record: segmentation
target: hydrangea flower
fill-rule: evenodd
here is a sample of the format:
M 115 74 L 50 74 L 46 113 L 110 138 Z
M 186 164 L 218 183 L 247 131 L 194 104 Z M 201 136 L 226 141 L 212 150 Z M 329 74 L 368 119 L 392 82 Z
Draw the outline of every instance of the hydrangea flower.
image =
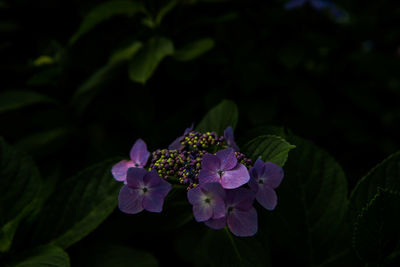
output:
M 334 18 L 338 19 L 342 19 L 345 17 L 345 13 L 341 10 L 337 8 L 335 4 L 327 0 L 291 0 L 285 4 L 285 8 L 288 9 L 292 9 L 297 8 L 303 6 L 308 2 L 315 10 L 319 10 L 328 9 Z
M 226 196 L 225 191 L 219 183 L 208 183 L 206 184 L 200 185 L 188 191 L 187 196 L 189 201 L 193 206 L 193 212 L 195 219 L 199 222 L 206 221 L 212 218 L 217 219 L 221 218 L 225 216 L 226 209 L 224 200 Z
M 268 210 L 272 210 L 276 207 L 277 203 L 277 196 L 274 189 L 279 186 L 284 176 L 283 169 L 279 166 L 271 162 L 264 162 L 258 158 L 250 172 L 251 177 L 249 183 L 250 188 L 256 192 L 256 199 L 264 208 Z
M 249 173 L 246 167 L 242 164 L 238 162 L 234 151 L 231 147 L 223 150 L 218 151 L 215 155 L 207 153 L 203 156 L 201 165 L 201 169 L 198 176 L 199 178 L 199 184 L 203 184 L 211 182 L 219 182 L 223 188 L 228 189 L 232 189 L 237 188 L 244 184 L 248 182 L 250 177 Z
M 185 129 L 184 134 L 181 136 L 177 138 L 169 145 L 168 149 L 171 150 L 182 150 L 184 146 L 181 143 L 181 142 L 186 134 L 192 131 L 193 131 L 194 126 L 192 123 L 191 127 Z
M 119 205 L 119 209 L 124 212 L 130 214 L 135 214 L 140 212 L 144 209 L 151 212 L 161 212 L 162 210 L 164 199 L 171 189 L 171 185 L 167 182 L 158 176 L 157 171 L 151 171 L 149 172 L 141 168 L 129 168 L 127 174 L 127 184 L 121 188 L 118 199 Z
M 224 131 L 224 136 L 226 143 L 236 151 L 239 151 L 239 147 L 237 145 L 234 140 L 234 136 L 233 129 L 231 126 L 228 126 Z
M 130 159 L 132 160 L 126 161 L 128 160 L 123 160 L 117 163 L 113 166 L 111 171 L 114 178 L 118 181 L 122 181 L 126 183 L 127 172 L 129 168 L 143 168 L 146 164 L 150 155 L 150 153 L 147 149 L 147 145 L 146 144 L 142 139 L 138 139 L 133 146 L 130 151 Z
M 244 188 L 239 188 L 232 190 L 226 190 L 226 196 L 225 201 L 226 209 L 225 216 L 219 219 L 211 219 L 205 222 L 206 225 L 211 228 L 216 230 L 224 228 L 227 225 L 230 230 L 234 235 L 243 237 L 248 236 L 253 236 L 257 232 L 258 228 L 258 218 L 256 210 L 253 206 L 254 196 L 255 198 L 254 191 Z

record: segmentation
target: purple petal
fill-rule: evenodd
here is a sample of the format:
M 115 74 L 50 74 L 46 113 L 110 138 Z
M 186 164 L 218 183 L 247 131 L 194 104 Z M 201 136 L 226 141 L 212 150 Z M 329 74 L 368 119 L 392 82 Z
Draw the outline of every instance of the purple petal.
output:
M 130 214 L 135 214 L 141 212 L 143 209 L 142 205 L 142 201 L 143 197 L 140 195 L 138 190 L 137 189 L 133 189 L 125 185 L 121 188 L 118 199 L 119 207 L 119 208 L 122 212 Z
M 224 137 L 228 145 L 228 146 L 232 147 L 235 151 L 239 151 L 239 147 L 236 144 L 234 140 L 234 136 L 233 129 L 231 126 L 228 126 L 224 131 Z
M 219 159 L 221 163 L 220 164 L 220 169 L 225 171 L 226 170 L 230 170 L 234 168 L 237 164 L 237 159 L 234 150 L 231 148 L 226 148 L 228 149 L 221 150 L 216 153 L 216 155 Z
M 248 236 L 252 236 L 257 233 L 258 227 L 258 222 L 257 213 L 254 207 L 252 207 L 247 211 L 235 210 L 230 214 L 227 217 L 227 223 L 229 228 L 234 235 L 243 237 Z
M 234 169 L 227 171 L 226 170 L 223 174 L 220 182 L 223 188 L 228 189 L 232 189 L 237 188 L 246 183 L 249 181 L 250 177 L 249 173 L 246 167 L 242 164 L 237 164 L 237 165 Z
M 288 2 L 284 5 L 285 9 L 290 9 L 297 8 L 303 6 L 306 2 L 308 0 L 292 0 Z
M 265 164 L 260 158 L 258 158 L 255 163 L 253 167 L 250 170 L 250 175 L 257 180 L 262 174 L 264 172 Z
M 248 184 L 251 190 L 255 192 L 255 193 L 257 192 L 259 188 L 258 183 L 254 177 L 250 177 Z
M 321 10 L 329 6 L 331 4 L 327 1 L 321 0 L 310 0 L 310 3 L 313 8 L 317 10 Z
M 203 202 L 203 198 L 204 194 L 202 190 L 201 189 L 200 185 L 194 188 L 190 189 L 187 193 L 187 196 L 190 204 L 195 205 L 199 204 Z
M 194 127 L 194 126 L 193 122 L 192 125 L 189 127 L 185 129 L 184 134 L 185 135 L 190 132 L 193 131 Z
M 227 192 L 226 203 L 228 207 L 233 207 L 242 210 L 247 210 L 251 208 L 255 197 L 255 193 L 252 190 L 244 188 L 238 188 L 234 190 L 228 190 Z
M 212 201 L 213 213 L 212 218 L 214 219 L 218 219 L 226 216 L 226 207 L 224 199 L 216 198 Z
M 219 219 L 211 219 L 207 221 L 205 221 L 205 224 L 209 227 L 213 229 L 218 230 L 224 228 L 226 224 L 226 217 L 223 217 Z
M 171 185 L 163 180 L 161 180 L 159 184 L 155 187 L 147 189 L 149 190 L 144 194 L 143 203 L 143 208 L 151 212 L 161 212 L 163 207 L 164 199 L 167 195 L 171 189 Z
M 146 144 L 142 139 L 138 139 L 133 146 L 130 152 L 130 157 L 131 159 L 137 167 L 143 168 L 146 164 L 149 157 L 150 153 L 147 149 L 147 145 Z
M 263 172 L 262 176 L 264 179 L 264 184 L 269 186 L 272 188 L 277 188 L 280 184 L 284 176 L 284 174 L 283 169 L 279 166 L 271 162 L 266 162 L 265 165 L 264 174 Z
M 201 166 L 202 170 L 216 171 L 220 169 L 221 167 L 221 162 L 219 158 L 216 156 L 208 153 L 204 155 L 202 159 Z
M 219 182 L 220 180 L 220 178 L 217 172 L 216 171 L 202 170 L 199 172 L 198 179 L 199 177 L 199 182 L 200 186 L 202 184 L 215 182 Z
M 131 161 L 123 160 L 117 163 L 113 166 L 111 171 L 114 178 L 118 181 L 126 181 L 127 174 L 128 168 L 133 167 L 135 166 L 133 162 Z
M 144 185 L 145 185 L 151 188 L 151 187 L 155 187 L 161 183 L 162 179 L 158 174 L 156 170 L 153 170 L 149 172 L 143 177 L 143 181 Z
M 193 213 L 196 220 L 196 221 L 200 222 L 209 220 L 212 217 L 213 213 L 213 209 L 211 205 L 203 202 L 203 203 L 196 205 L 193 206 Z
M 269 210 L 274 210 L 277 204 L 277 197 L 276 193 L 273 189 L 265 185 L 260 187 L 256 195 L 256 198 L 259 203 L 266 209 Z
M 129 187 L 138 189 L 142 184 L 143 186 L 143 178 L 147 173 L 147 171 L 145 169 L 141 168 L 129 168 L 127 172 L 127 183 Z
M 222 187 L 220 183 L 216 182 L 211 182 L 213 183 L 208 183 L 201 185 L 202 190 L 210 194 L 214 198 L 218 198 L 225 199 L 226 195 L 226 193 L 224 189 Z
M 182 150 L 184 146 L 181 143 L 182 139 L 183 141 L 183 136 L 181 136 L 177 138 L 168 146 L 169 151 L 170 150 Z

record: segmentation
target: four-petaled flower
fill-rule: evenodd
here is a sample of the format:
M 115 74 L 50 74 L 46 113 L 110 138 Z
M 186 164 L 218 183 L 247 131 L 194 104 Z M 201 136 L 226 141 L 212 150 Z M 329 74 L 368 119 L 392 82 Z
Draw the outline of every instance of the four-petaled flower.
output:
M 248 182 L 250 177 L 249 173 L 246 167 L 242 164 L 237 162 L 234 150 L 231 148 L 226 148 L 228 149 L 221 150 L 216 153 L 216 155 L 210 154 L 205 154 L 202 160 L 201 169 L 199 173 L 199 184 L 203 184 L 211 182 L 219 182 L 223 188 L 228 189 L 232 189 L 237 188 L 244 184 Z
M 226 200 L 225 198 L 226 211 L 225 216 L 219 219 L 211 219 L 205 222 L 206 225 L 213 229 L 221 229 L 227 225 L 230 230 L 234 235 L 239 236 L 252 236 L 256 233 L 258 229 L 257 214 L 256 209 L 252 206 L 254 199 L 254 191 L 244 188 L 238 188 L 233 190 L 226 190 Z
M 283 169 L 279 166 L 271 162 L 264 162 L 258 158 L 250 172 L 251 177 L 249 183 L 250 188 L 256 193 L 256 199 L 264 208 L 268 210 L 272 210 L 276 207 L 277 203 L 277 196 L 274 189 L 279 186 L 284 176 Z
M 162 210 L 164 199 L 171 189 L 171 185 L 159 176 L 155 170 L 149 172 L 141 168 L 129 168 L 127 174 L 127 184 L 121 188 L 118 199 L 119 205 L 119 209 L 124 212 L 130 214 L 135 214 L 140 212 L 144 209 L 151 212 L 161 212 Z
M 226 209 L 224 201 L 226 195 L 225 191 L 219 183 L 213 182 L 215 183 L 208 183 L 201 185 L 199 185 L 194 188 L 189 190 L 187 194 L 188 200 L 193 206 L 193 212 L 195 219 L 199 222 L 206 221 L 210 219 L 218 219 L 224 217 L 226 212 Z
M 118 181 L 122 181 L 126 183 L 127 172 L 129 168 L 143 168 L 146 164 L 149 157 L 150 153 L 147 149 L 146 143 L 141 139 L 138 139 L 133 146 L 130 151 L 130 159 L 132 160 L 126 161 L 128 160 L 123 160 L 117 163 L 113 166 L 111 171 L 114 178 Z
M 233 129 L 231 126 L 228 126 L 224 131 L 224 136 L 226 143 L 236 151 L 239 151 L 239 147 L 237 145 L 234 140 L 234 136 Z

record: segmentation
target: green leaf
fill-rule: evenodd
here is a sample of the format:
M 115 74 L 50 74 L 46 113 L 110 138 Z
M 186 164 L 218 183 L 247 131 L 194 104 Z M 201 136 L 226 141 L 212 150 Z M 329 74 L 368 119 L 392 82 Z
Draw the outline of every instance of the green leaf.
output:
M 360 214 L 361 210 L 377 193 L 379 187 L 388 189 L 396 191 L 400 191 L 400 151 L 393 154 L 386 159 L 375 167 L 364 177 L 359 181 L 354 189 L 351 194 L 350 199 L 350 215 L 353 219 Z
M 200 265 L 205 266 L 247 266 L 251 267 L 260 266 L 270 266 L 269 257 L 269 249 L 254 237 L 241 238 L 236 237 L 226 228 L 223 230 L 208 230 L 208 231 L 200 242 L 200 246 L 196 251 L 197 260 Z M 207 257 L 203 256 L 207 254 Z
M 118 245 L 110 244 L 97 244 L 82 251 L 81 255 L 79 255 L 80 266 L 84 266 L 101 267 L 105 266 L 108 267 L 129 267 L 133 266 L 138 267 L 155 267 L 159 265 L 156 259 L 151 253 L 134 249 L 127 246 Z M 95 257 L 92 255 L 96 255 Z
M 236 105 L 233 101 L 229 100 L 224 100 L 216 106 L 211 109 L 203 118 L 196 128 L 196 131 L 203 132 L 211 131 L 215 131 L 217 134 L 222 135 L 227 126 L 231 126 L 235 129 L 238 119 L 238 109 Z
M 5 91 L 0 94 L 0 114 L 2 113 L 19 109 L 36 104 L 47 103 L 56 103 L 53 99 L 45 95 L 44 95 L 31 91 L 14 90 L 16 91 Z
M 134 55 L 141 49 L 143 45 L 142 43 L 143 42 L 135 41 L 130 45 L 113 53 L 110 58 L 109 63 L 112 64 L 113 64 L 129 60 L 131 59 L 133 55 Z
M 189 61 L 194 59 L 202 55 L 210 50 L 214 47 L 215 43 L 213 39 L 209 38 L 205 38 L 198 40 L 188 44 L 180 49 L 179 49 L 173 54 L 173 58 L 178 61 Z
M 275 163 L 280 166 L 284 165 L 288 157 L 288 154 L 290 150 L 295 148 L 296 146 L 290 144 L 280 136 L 272 135 L 264 135 L 256 138 L 252 140 L 243 147 L 243 150 L 247 156 L 251 158 L 254 162 L 259 156 L 264 161 L 269 161 Z
M 42 181 L 38 170 L 31 158 L 19 152 L 5 143 L 1 137 L 0 140 L 0 252 L 4 252 L 8 250 L 12 243 L 15 232 L 20 221 L 22 219 L 30 213 L 35 207 L 33 199 L 34 200 L 40 190 Z
M 116 1 L 110 1 L 102 3 L 97 6 L 88 13 L 85 17 L 79 28 L 75 34 L 70 38 L 69 44 L 75 43 L 78 39 L 91 30 L 97 25 L 102 22 L 114 16 L 119 15 L 123 15 L 131 17 L 140 12 L 144 12 L 144 7 L 140 2 L 136 2 L 124 0 L 118 0 Z
M 378 191 L 372 199 L 362 210 L 360 215 L 356 219 L 353 234 L 353 246 L 360 258 L 368 263 L 384 264 L 386 258 L 392 254 L 394 250 L 399 249 L 400 231 L 399 227 L 400 223 L 400 216 L 399 212 L 400 208 L 400 193 L 384 189 L 378 188 Z
M 44 246 L 38 247 L 20 256 L 22 259 L 12 266 L 19 267 L 40 267 L 47 266 L 52 267 L 50 266 L 59 267 L 69 267 L 70 263 L 69 258 L 67 253 L 57 246 L 48 245 Z
M 18 149 L 25 151 L 34 157 L 36 156 L 47 155 L 57 150 L 65 141 L 68 136 L 71 132 L 71 129 L 65 127 L 62 127 L 40 132 L 29 135 L 18 141 L 15 145 Z
M 157 67 L 164 58 L 169 55 L 172 55 L 174 51 L 174 47 L 172 41 L 166 38 L 160 37 L 152 37 L 138 53 L 134 55 L 129 64 L 129 76 L 132 81 L 144 84 L 150 78 Z
M 178 3 L 178 1 L 176 0 L 172 0 L 170 1 L 158 11 L 158 15 L 157 13 L 155 20 L 156 25 L 160 25 L 162 21 L 166 14 L 167 15 Z
M 320 263 L 327 258 L 336 240 L 347 209 L 347 183 L 344 172 L 337 162 L 328 153 L 316 146 L 311 142 L 289 134 L 285 139 L 297 147 L 291 152 L 285 167 L 285 177 L 276 192 L 279 198 L 277 207 L 274 211 L 268 214 L 269 229 L 273 229 L 271 233 L 279 244 L 287 247 L 289 254 L 293 253 L 299 262 L 305 262 L 307 266 Z
M 118 193 L 122 184 L 115 181 L 111 174 L 111 167 L 118 161 L 114 159 L 105 161 L 88 168 L 73 177 L 68 179 L 57 187 L 54 192 L 47 201 L 39 217 L 33 240 L 42 243 L 46 242 L 66 248 L 78 241 L 95 229 L 110 215 L 117 205 Z

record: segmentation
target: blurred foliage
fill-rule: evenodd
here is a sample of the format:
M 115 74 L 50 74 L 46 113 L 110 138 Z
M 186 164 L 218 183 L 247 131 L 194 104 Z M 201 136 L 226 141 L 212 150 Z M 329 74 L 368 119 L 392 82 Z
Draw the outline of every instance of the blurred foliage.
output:
M 204 232 L 206 228 L 192 221 L 190 206 L 184 206 L 176 194 L 165 208 L 166 219 L 160 214 L 142 214 L 130 217 L 115 211 L 107 218 L 115 206 L 112 197 L 117 191 L 105 165 L 91 165 L 116 156 L 127 157 L 129 149 L 137 138 L 143 138 L 152 150 L 165 147 L 193 123 L 200 129 L 222 132 L 228 124 L 234 126 L 236 141 L 241 148 L 249 142 L 265 142 L 265 156 L 274 155 L 266 150 L 272 142 L 258 136 L 279 136 L 291 143 L 281 150 L 289 156 L 285 167 L 285 180 L 277 191 L 279 198 L 277 210 L 260 219 L 260 224 L 270 227 L 268 231 L 261 230 L 255 241 L 239 240 L 255 250 L 243 253 L 256 254 L 260 247 L 266 249 L 260 260 L 265 267 L 271 254 L 272 267 L 287 264 L 299 266 L 360 266 L 365 262 L 395 266 L 399 263 L 400 245 L 389 238 L 369 231 L 369 223 L 378 223 L 384 227 L 390 210 L 377 215 L 388 199 L 397 199 L 399 172 L 398 152 L 367 173 L 373 166 L 400 148 L 400 81 L 398 77 L 400 66 L 400 31 L 398 27 L 400 8 L 397 2 L 388 0 L 363 3 L 340 0 L 333 2 L 348 14 L 347 20 L 337 21 L 326 11 L 319 12 L 308 5 L 291 10 L 283 9 L 286 1 L 200 0 L 174 0 L 54 1 L 0 0 L 0 69 L 2 76 L 0 98 L 0 134 L 6 141 L 0 143 L 0 262 L 42 262 L 59 266 L 70 264 L 65 252 L 57 246 L 32 247 L 50 241 L 66 249 L 74 265 L 95 265 L 102 261 L 88 258 L 98 247 L 111 266 L 121 264 L 117 259 L 127 252 L 137 255 L 138 266 L 180 264 L 193 265 L 198 257 L 195 248 L 203 244 L 200 239 L 219 240 L 215 245 L 228 243 L 227 237 Z M 377 256 L 359 243 L 372 242 L 382 253 Z M 352 191 L 347 217 L 343 212 L 347 211 L 348 191 Z M 222 254 L 230 255 L 233 247 L 224 247 Z M 388 241 L 384 247 L 372 240 Z M 292 132 L 312 141 L 293 136 Z M 268 126 L 283 124 L 286 128 Z M 278 158 L 283 165 L 287 158 Z M 290 152 L 290 144 L 297 146 Z

